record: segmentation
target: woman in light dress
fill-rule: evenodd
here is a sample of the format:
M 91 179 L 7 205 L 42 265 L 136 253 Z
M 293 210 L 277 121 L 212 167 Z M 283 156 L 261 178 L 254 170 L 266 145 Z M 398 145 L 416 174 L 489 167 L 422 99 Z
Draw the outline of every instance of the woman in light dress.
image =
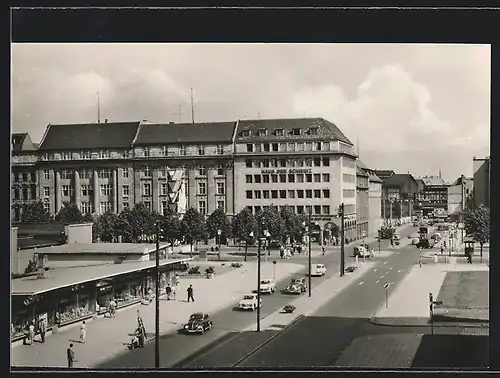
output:
M 81 343 L 85 343 L 86 334 L 87 330 L 87 326 L 85 322 L 86 321 L 83 321 L 80 328 L 80 341 Z

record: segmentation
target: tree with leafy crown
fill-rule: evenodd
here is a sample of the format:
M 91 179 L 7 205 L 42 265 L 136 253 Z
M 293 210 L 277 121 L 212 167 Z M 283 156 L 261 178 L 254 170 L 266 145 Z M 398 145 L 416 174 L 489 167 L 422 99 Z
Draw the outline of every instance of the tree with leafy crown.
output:
M 95 234 L 101 241 L 106 242 L 112 242 L 116 240 L 120 234 L 119 223 L 119 216 L 116 214 L 109 211 L 105 213 L 98 217 L 95 223 Z
M 285 239 L 293 240 L 301 240 L 305 230 L 304 222 L 307 222 L 307 217 L 302 214 L 296 214 L 291 206 L 283 206 L 280 212 L 280 215 L 283 221 L 285 230 Z
M 197 210 L 193 208 L 189 208 L 184 215 L 181 224 L 181 229 L 184 236 L 185 240 L 190 246 L 190 256 L 192 257 L 193 244 L 197 243 L 207 237 L 207 231 L 204 216 L 197 211 Z
M 55 221 L 60 223 L 67 224 L 71 224 L 80 223 L 84 221 L 84 217 L 81 212 L 77 205 L 73 203 L 65 202 L 55 217 Z
M 231 225 L 223 209 L 218 208 L 208 216 L 206 221 L 207 229 L 208 234 L 210 238 L 214 238 L 218 236 L 216 231 L 220 230 L 222 231 L 220 239 L 225 240 L 231 236 Z
M 284 241 L 286 229 L 285 223 L 280 215 L 280 214 L 275 206 L 272 205 L 267 208 L 256 215 L 257 219 L 261 225 L 261 231 L 266 230 L 268 231 L 272 239 L 277 239 L 281 241 Z
M 233 235 L 238 239 L 239 243 L 239 247 L 241 250 L 241 241 L 244 240 L 245 242 L 245 250 L 244 261 L 247 261 L 248 243 L 251 239 L 250 235 L 253 231 L 255 236 L 257 226 L 256 219 L 252 213 L 248 208 L 245 208 L 239 212 L 233 219 L 232 230 L 233 228 Z
M 168 208 L 163 215 L 159 215 L 158 219 L 160 224 L 161 232 L 161 237 L 166 240 L 170 242 L 171 246 L 173 247 L 176 241 L 180 241 L 183 237 L 182 232 L 182 224 L 178 214 L 172 209 Z
M 481 262 L 482 261 L 483 251 L 483 245 L 490 240 L 490 212 L 488 208 L 481 204 L 479 207 L 472 211 L 464 213 L 464 224 L 465 230 L 467 235 L 472 237 L 476 241 L 480 243 Z
M 28 224 L 33 224 L 50 223 L 53 219 L 50 213 L 45 209 L 42 201 L 36 201 L 38 202 L 31 203 L 24 206 L 20 221 L 21 223 Z

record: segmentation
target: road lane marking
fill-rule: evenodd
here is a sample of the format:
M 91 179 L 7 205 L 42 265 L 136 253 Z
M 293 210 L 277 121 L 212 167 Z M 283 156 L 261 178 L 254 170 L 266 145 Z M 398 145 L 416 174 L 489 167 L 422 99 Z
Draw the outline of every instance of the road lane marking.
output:
M 386 262 L 385 260 L 384 265 L 387 264 L 387 260 Z
M 398 270 L 398 273 L 402 272 L 404 270 Z
M 361 285 L 363 284 L 363 281 L 362 281 L 358 284 Z
M 377 272 L 378 269 L 375 269 L 372 271 Z
M 377 280 L 376 283 L 379 283 L 380 281 L 381 280 Z
M 379 278 L 382 279 L 386 276 L 384 275 Z
M 393 269 L 394 268 L 390 267 L 389 271 Z

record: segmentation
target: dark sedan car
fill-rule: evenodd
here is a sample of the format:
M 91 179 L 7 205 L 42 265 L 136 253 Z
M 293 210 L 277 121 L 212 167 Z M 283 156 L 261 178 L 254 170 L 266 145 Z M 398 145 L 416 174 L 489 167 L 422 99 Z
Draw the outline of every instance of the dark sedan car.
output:
M 195 313 L 190 316 L 188 323 L 183 326 L 183 331 L 190 333 L 197 333 L 202 334 L 206 331 L 212 328 L 213 324 L 209 317 L 207 313 Z

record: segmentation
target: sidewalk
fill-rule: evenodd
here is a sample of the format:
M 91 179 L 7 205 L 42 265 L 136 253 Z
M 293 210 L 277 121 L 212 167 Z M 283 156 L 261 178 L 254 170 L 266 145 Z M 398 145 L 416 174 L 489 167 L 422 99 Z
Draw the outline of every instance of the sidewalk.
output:
M 85 344 L 78 343 L 79 327 L 75 327 L 63 330 L 47 338 L 45 344 L 37 343 L 31 346 L 13 346 L 12 351 L 12 366 L 27 366 L 67 367 L 66 352 L 70 342 L 73 342 L 76 360 L 75 367 L 91 367 L 101 362 L 127 350 L 127 345 L 137 324 L 137 311 L 139 310 L 145 326 L 149 339 L 154 338 L 154 327 L 155 307 L 153 303 L 147 306 L 141 305 L 129 307 L 117 312 L 116 318 L 110 319 L 101 317 L 87 323 L 87 336 Z M 185 323 L 192 312 L 203 311 L 210 314 L 229 306 L 233 303 L 240 300 L 242 295 L 254 289 L 257 268 L 257 264 L 253 262 L 247 262 L 240 268 L 234 269 L 210 279 L 181 279 L 176 301 L 160 300 L 160 333 L 163 334 L 177 331 L 181 323 Z M 275 267 L 277 281 L 282 279 L 302 269 L 304 265 L 285 262 L 279 262 Z M 263 278 L 273 276 L 273 262 L 262 263 L 261 271 Z M 193 285 L 196 303 L 185 303 L 187 286 Z M 211 262 L 215 266 L 216 272 L 219 264 Z
M 261 324 L 261 329 L 266 330 L 281 330 L 291 323 L 301 315 L 308 316 L 314 313 L 320 308 L 327 303 L 366 273 L 376 264 L 372 262 L 367 262 L 362 264 L 352 273 L 348 273 L 343 277 L 335 276 L 328 279 L 312 289 L 312 295 L 310 298 L 307 293 L 302 294 L 299 298 L 290 300 L 290 304 L 294 305 L 296 309 L 293 313 L 289 314 L 281 312 L 282 308 L 264 319 Z M 246 331 L 254 330 L 255 325 L 251 325 Z
M 422 268 L 418 265 L 414 266 L 405 278 L 397 287 L 393 293 L 389 293 L 388 304 L 389 304 L 387 309 L 384 304 L 370 320 L 373 324 L 400 326 L 413 326 L 428 325 L 428 321 L 430 316 L 429 301 L 429 293 L 432 293 L 434 298 L 438 298 L 439 292 L 447 272 L 460 271 L 477 271 L 490 269 L 485 265 L 474 265 L 466 264 L 462 265 L 440 264 L 434 264 L 432 265 L 424 265 Z

